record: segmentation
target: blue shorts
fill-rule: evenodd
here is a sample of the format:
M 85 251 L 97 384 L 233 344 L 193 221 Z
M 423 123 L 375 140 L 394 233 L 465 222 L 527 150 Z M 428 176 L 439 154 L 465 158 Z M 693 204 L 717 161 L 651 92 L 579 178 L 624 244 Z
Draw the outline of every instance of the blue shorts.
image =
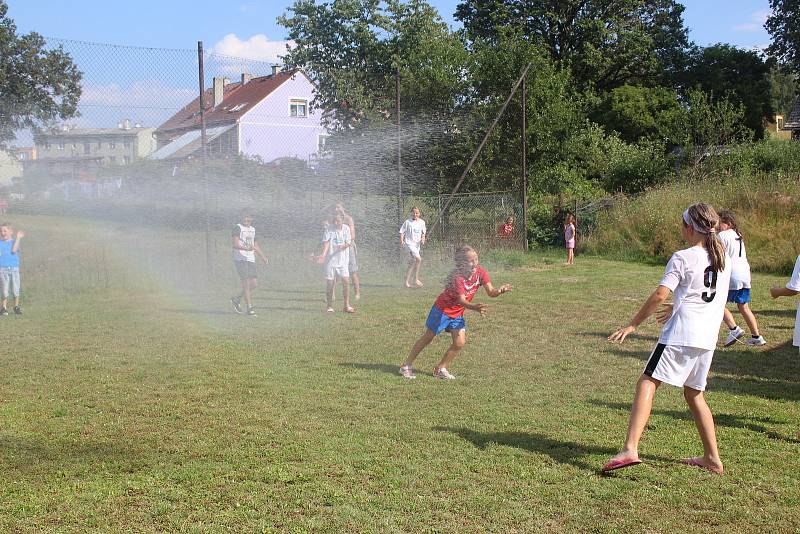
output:
M 727 302 L 732 303 L 742 304 L 749 303 L 751 299 L 750 296 L 750 288 L 745 288 L 737 290 L 729 290 L 727 298 Z
M 426 320 L 426 327 L 437 335 L 443 331 L 456 331 L 466 329 L 466 325 L 463 315 L 455 318 L 448 317 L 441 309 L 433 305 Z

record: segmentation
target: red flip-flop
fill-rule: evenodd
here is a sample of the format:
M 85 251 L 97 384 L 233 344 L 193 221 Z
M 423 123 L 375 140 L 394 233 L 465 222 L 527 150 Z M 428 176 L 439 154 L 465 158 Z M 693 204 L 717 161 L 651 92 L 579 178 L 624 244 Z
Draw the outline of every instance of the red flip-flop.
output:
M 641 464 L 643 460 L 637 459 L 613 459 L 608 462 L 604 464 L 601 471 L 605 473 L 620 469 L 637 465 Z
M 685 458 L 681 460 L 681 463 L 689 466 L 696 467 L 703 469 L 715 474 L 721 475 L 722 473 L 713 467 L 705 465 L 701 462 L 702 458 L 700 457 L 692 457 L 690 458 Z

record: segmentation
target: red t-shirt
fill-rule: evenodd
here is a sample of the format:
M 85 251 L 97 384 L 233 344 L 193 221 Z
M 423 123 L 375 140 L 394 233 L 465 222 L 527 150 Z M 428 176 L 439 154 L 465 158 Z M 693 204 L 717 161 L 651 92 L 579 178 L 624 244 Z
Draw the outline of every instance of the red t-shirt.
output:
M 490 282 L 490 276 L 486 270 L 479 266 L 476 270 L 468 279 L 461 275 L 455 275 L 451 283 L 437 298 L 434 305 L 443 311 L 446 316 L 453 318 L 462 316 L 465 308 L 458 303 L 458 296 L 463 294 L 467 302 L 471 302 L 474 296 L 480 287 Z
M 513 224 L 512 224 L 505 223 L 500 226 L 499 233 L 499 237 L 503 237 L 503 238 L 511 236 L 511 235 L 513 231 Z

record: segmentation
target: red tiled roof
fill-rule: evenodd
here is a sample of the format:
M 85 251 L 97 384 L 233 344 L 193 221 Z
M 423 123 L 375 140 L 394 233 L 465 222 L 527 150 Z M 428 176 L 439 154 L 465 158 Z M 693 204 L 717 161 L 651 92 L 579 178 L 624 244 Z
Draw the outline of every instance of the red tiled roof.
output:
M 239 82 L 225 84 L 223 95 L 223 102 L 218 106 L 213 108 L 213 86 L 205 91 L 204 97 L 206 126 L 210 126 L 234 122 L 276 89 L 283 83 L 298 73 L 300 69 L 293 69 L 272 75 L 254 78 L 243 85 Z M 163 132 L 175 130 L 189 129 L 200 126 L 200 105 L 199 96 L 157 128 L 157 132 Z

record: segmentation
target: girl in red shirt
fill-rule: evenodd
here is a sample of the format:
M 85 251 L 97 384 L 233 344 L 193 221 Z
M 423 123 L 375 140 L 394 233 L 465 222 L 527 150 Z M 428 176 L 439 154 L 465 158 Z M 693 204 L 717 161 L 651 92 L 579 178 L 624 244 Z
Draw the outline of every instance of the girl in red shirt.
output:
M 408 356 L 400 368 L 400 373 L 404 378 L 411 379 L 416 378 L 412 369 L 413 362 L 422 350 L 442 331 L 450 332 L 453 342 L 433 371 L 434 377 L 442 379 L 452 379 L 456 378 L 447 369 L 466 342 L 464 309 L 470 309 L 485 315 L 488 309 L 486 304 L 475 304 L 471 302 L 479 287 L 483 286 L 490 297 L 495 297 L 512 290 L 512 286 L 507 284 L 495 289 L 486 270 L 480 266 L 477 252 L 469 246 L 463 246 L 456 251 L 455 256 L 456 267 L 448 276 L 445 289 L 437 298 L 429 313 L 426 323 L 427 330 L 413 345 Z

